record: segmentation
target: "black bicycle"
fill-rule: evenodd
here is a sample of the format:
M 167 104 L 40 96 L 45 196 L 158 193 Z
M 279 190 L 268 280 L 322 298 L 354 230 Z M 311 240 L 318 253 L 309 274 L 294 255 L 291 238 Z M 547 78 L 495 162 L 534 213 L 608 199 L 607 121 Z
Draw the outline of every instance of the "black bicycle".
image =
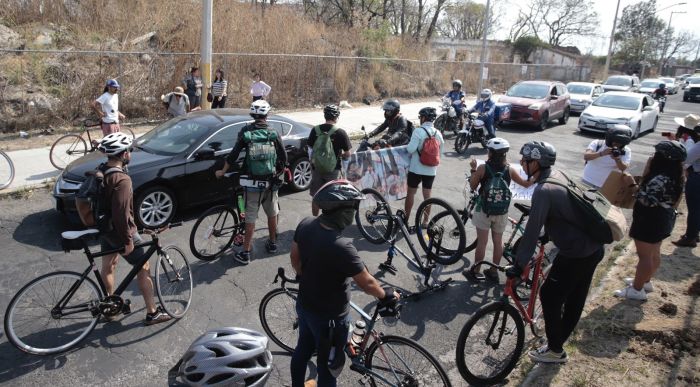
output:
M 66 351 L 80 343 L 95 327 L 101 316 L 110 317 L 130 313 L 130 302 L 120 296 L 154 253 L 159 255 L 155 270 L 155 288 L 160 303 L 165 312 L 173 318 L 181 318 L 187 311 L 191 303 L 193 284 L 191 269 L 183 252 L 176 246 L 161 247 L 158 235 L 162 232 L 181 223 L 174 223 L 157 230 L 142 230 L 153 239 L 139 246 L 148 248 L 142 258 L 138 261 L 112 294 L 108 296 L 94 259 L 121 252 L 123 248 L 91 253 L 88 244 L 89 240 L 100 233 L 97 229 L 62 232 L 62 246 L 65 252 L 82 249 L 90 264 L 83 272 L 59 271 L 41 276 L 28 283 L 13 297 L 5 313 L 4 328 L 10 342 L 19 349 L 25 352 L 38 355 L 49 355 Z M 97 283 L 88 277 L 90 272 L 94 273 Z

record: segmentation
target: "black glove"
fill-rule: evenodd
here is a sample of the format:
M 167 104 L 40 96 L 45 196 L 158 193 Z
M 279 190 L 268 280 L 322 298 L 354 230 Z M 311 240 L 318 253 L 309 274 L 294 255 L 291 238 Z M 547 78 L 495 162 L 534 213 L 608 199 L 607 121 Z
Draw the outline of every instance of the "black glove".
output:
M 395 291 L 393 287 L 385 287 L 384 290 L 385 294 L 384 298 L 380 299 L 378 305 L 378 312 L 381 317 L 389 317 L 398 316 L 399 313 L 398 300 L 395 295 Z
M 517 265 L 510 265 L 506 267 L 505 272 L 506 276 L 509 278 L 519 278 L 523 272 L 523 269 Z

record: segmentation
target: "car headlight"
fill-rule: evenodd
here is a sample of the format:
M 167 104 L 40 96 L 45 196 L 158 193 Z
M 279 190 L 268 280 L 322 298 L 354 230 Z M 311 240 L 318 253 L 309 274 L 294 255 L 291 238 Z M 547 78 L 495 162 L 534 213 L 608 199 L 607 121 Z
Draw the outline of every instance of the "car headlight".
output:
M 542 107 L 542 103 L 535 103 L 528 106 L 528 109 L 533 110 L 538 110 Z

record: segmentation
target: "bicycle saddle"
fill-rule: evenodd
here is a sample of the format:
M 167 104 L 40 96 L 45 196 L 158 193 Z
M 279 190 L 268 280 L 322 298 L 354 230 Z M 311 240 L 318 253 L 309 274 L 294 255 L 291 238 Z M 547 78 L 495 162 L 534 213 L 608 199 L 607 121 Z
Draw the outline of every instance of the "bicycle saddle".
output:
M 519 203 L 516 203 L 515 202 L 514 207 L 526 215 L 530 215 L 529 214 L 531 207 L 528 205 L 523 204 Z
M 99 233 L 99 230 L 95 229 L 85 229 L 87 230 L 73 231 L 66 231 L 61 234 L 61 235 L 64 239 L 75 240 L 73 239 L 78 239 L 84 236 Z

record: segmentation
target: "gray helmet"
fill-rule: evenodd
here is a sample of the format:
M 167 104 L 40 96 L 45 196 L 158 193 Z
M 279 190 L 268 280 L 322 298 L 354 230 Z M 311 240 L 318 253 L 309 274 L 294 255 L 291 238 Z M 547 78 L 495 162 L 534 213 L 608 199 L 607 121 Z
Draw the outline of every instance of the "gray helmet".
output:
M 675 161 L 685 161 L 687 154 L 686 149 L 684 145 L 677 141 L 664 140 L 655 145 L 655 149 L 656 153 L 661 154 L 664 158 Z
M 359 202 L 365 198 L 365 195 L 361 192 L 347 180 L 341 179 L 328 182 L 317 191 L 312 200 L 321 210 L 328 211 L 332 211 L 336 209 L 353 208 L 357 208 Z
M 492 96 L 492 91 L 489 89 L 483 89 L 480 93 L 480 98 L 485 101 L 490 99 Z
M 181 360 L 178 374 L 189 386 L 263 386 L 272 368 L 272 356 L 268 348 L 268 340 L 267 336 L 252 330 L 234 327 L 227 327 L 209 331 L 200 336 L 189 348 Z
M 333 119 L 333 120 L 338 118 L 340 114 L 340 110 L 338 106 L 334 104 L 330 104 L 325 106 L 323 110 L 325 119 Z
M 453 80 L 452 85 L 453 87 L 458 86 L 456 87 L 462 88 L 462 81 L 458 79 L 454 79 L 456 80 Z
M 548 168 L 555 164 L 556 158 L 556 149 L 549 143 L 542 141 L 529 141 L 522 146 L 520 153 L 525 160 L 537 160 L 537 161 L 541 168 Z
M 393 114 L 397 114 L 400 110 L 400 104 L 398 100 L 394 99 L 387 99 L 389 100 L 385 101 L 381 109 L 385 111 L 389 111 Z
M 419 111 L 418 115 L 419 117 L 423 117 L 427 119 L 427 121 L 431 122 L 435 120 L 437 116 L 437 112 L 435 108 L 431 107 L 424 107 Z
M 626 125 L 620 124 L 616 124 L 606 132 L 605 143 L 607 147 L 612 147 L 613 143 L 617 143 L 621 146 L 626 146 L 631 142 L 632 138 L 632 131 L 630 127 Z

